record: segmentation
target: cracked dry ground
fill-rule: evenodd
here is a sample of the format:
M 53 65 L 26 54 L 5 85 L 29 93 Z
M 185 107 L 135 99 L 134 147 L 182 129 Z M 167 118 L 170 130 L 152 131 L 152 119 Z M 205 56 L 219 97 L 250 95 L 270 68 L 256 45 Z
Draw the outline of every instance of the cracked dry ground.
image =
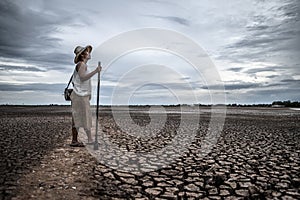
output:
M 196 137 L 189 147 L 189 150 L 168 166 L 154 171 L 143 173 L 131 173 L 111 168 L 100 163 L 92 156 L 88 152 L 86 148 L 72 148 L 68 146 L 71 138 L 70 133 L 71 116 L 69 107 L 1 107 L 1 129 L 0 152 L 1 158 L 0 183 L 0 199 L 143 199 L 300 199 L 300 173 L 300 114 L 295 112 L 290 114 L 282 115 L 280 111 L 276 114 L 265 114 L 264 110 L 257 109 L 257 112 L 245 113 L 243 109 L 227 114 L 223 130 L 217 144 L 208 155 L 202 158 L 198 153 L 199 146 L 205 132 L 208 127 L 209 117 L 208 113 L 201 113 L 200 128 Z M 179 121 L 179 114 L 168 114 L 168 124 L 154 141 L 139 141 L 138 146 L 136 140 L 119 130 L 115 124 L 109 109 L 102 108 L 100 118 L 102 131 L 108 135 L 115 144 L 126 147 L 129 151 L 151 149 L 153 142 L 158 147 L 175 135 L 176 131 L 169 129 L 176 129 Z M 131 113 L 132 117 L 137 124 L 144 125 L 149 123 L 149 116 L 139 113 Z

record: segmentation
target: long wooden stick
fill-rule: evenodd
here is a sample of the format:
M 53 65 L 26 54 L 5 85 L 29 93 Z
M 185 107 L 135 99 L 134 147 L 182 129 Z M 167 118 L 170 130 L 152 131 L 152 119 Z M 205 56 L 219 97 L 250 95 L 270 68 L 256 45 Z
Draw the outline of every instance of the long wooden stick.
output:
M 98 136 L 98 125 L 99 121 L 98 123 L 99 106 L 99 101 L 100 85 L 100 72 L 98 72 L 98 77 L 97 92 L 97 101 L 96 116 L 96 130 L 95 135 L 94 150 L 98 150 L 99 149 Z M 99 66 L 101 66 L 101 62 L 99 60 L 98 65 Z

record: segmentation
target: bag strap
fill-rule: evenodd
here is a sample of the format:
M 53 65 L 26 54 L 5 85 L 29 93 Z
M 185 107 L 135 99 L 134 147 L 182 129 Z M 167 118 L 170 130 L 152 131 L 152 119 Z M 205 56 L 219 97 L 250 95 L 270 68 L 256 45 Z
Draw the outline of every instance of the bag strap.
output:
M 73 73 L 72 76 L 71 76 L 68 84 L 67 87 L 68 88 L 72 80 L 73 76 Z

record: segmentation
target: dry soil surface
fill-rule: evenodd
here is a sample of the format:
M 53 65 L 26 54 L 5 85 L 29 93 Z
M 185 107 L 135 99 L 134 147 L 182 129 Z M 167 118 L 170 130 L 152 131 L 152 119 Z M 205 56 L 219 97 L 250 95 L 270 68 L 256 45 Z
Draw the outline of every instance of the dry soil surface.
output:
M 87 149 L 82 147 L 73 148 L 69 146 L 71 138 L 71 116 L 70 107 L 24 107 L 2 106 L 0 113 L 0 154 L 1 158 L 0 169 L 0 199 L 127 199 L 272 199 L 276 198 L 289 199 L 300 199 L 300 112 L 286 109 L 236 108 L 229 108 L 221 135 L 211 152 L 205 157 L 200 156 L 198 150 L 208 127 L 210 119 L 209 112 L 201 112 L 200 116 L 199 129 L 195 138 L 185 153 L 181 155 L 168 165 L 153 171 L 142 173 L 130 172 L 114 168 L 101 162 L 91 155 Z M 150 151 L 153 146 L 160 148 L 174 137 L 178 128 L 180 112 L 169 112 L 166 125 L 159 135 L 149 140 L 137 139 L 133 140 L 133 136 L 121 131 L 115 123 L 109 108 L 101 108 L 99 129 L 108 136 L 112 142 L 129 151 Z M 137 111 L 144 108 L 137 108 L 132 110 L 131 116 L 138 125 L 143 126 L 150 122 L 149 115 Z M 145 160 L 150 164 L 152 160 Z M 191 114 L 191 122 L 194 115 Z

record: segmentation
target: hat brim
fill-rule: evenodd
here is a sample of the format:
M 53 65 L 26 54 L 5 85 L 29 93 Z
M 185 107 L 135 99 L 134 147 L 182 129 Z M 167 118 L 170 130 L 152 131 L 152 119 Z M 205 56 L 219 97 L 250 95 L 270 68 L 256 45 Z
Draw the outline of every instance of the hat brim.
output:
M 78 63 L 78 59 L 81 54 L 87 49 L 88 49 L 91 54 L 92 50 L 92 46 L 90 45 L 88 45 L 83 49 L 76 55 L 74 59 L 74 63 L 77 64 Z

